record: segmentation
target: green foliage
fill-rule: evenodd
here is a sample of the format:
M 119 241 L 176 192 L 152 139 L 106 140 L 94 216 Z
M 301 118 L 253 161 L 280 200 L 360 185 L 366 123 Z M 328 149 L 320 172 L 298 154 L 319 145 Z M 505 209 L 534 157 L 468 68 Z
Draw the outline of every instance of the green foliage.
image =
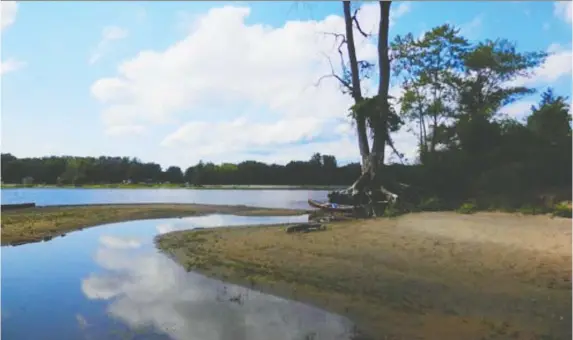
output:
M 471 201 L 472 202 L 467 202 L 462 204 L 456 211 L 459 213 L 464 214 L 472 214 L 476 212 L 477 212 L 478 208 L 477 204 L 475 202 Z
M 386 119 L 386 127 L 388 132 L 397 132 L 403 123 L 400 117 L 396 113 L 393 108 L 389 103 L 384 103 L 378 95 L 369 98 L 365 98 L 351 107 L 349 116 L 355 120 L 364 118 L 370 127 L 370 131 L 374 131 L 381 119 Z
M 174 166 L 170 166 L 165 172 L 162 177 L 164 177 L 162 179 L 167 182 L 174 183 L 183 183 L 184 181 L 184 176 L 182 170 L 178 167 Z
M 453 114 L 453 108 L 451 104 L 456 98 L 456 85 L 460 83 L 460 75 L 462 70 L 463 58 L 467 53 L 469 46 L 468 41 L 459 35 L 459 30 L 449 25 L 443 25 L 433 29 L 420 38 L 415 39 L 412 34 L 396 37 L 391 47 L 395 53 L 393 65 L 393 72 L 403 78 L 402 87 L 405 91 L 401 101 L 401 109 L 400 116 L 417 124 L 417 128 L 415 132 L 419 140 L 420 158 L 428 152 L 434 152 L 438 144 L 444 142 L 444 133 L 440 128 Z
M 404 213 L 403 212 L 403 211 L 399 209 L 394 205 L 392 204 L 388 204 L 384 210 L 384 217 L 396 217 Z
M 571 203 L 569 202 L 560 202 L 553 208 L 552 215 L 554 216 L 571 218 L 572 216 L 572 210 Z
M 428 198 L 422 200 L 422 201 L 418 207 L 421 211 L 436 211 L 445 210 L 445 205 L 443 201 L 439 198 L 435 196 Z
M 552 145 L 571 144 L 571 116 L 569 113 L 569 107 L 565 97 L 560 96 L 556 96 L 550 87 L 541 96 L 540 105 L 532 107 L 532 114 L 527 119 L 527 127 L 538 136 L 541 141 Z
M 540 213 L 538 209 L 536 209 L 536 207 L 531 204 L 526 204 L 523 206 L 516 210 L 518 212 L 525 215 L 535 215 Z

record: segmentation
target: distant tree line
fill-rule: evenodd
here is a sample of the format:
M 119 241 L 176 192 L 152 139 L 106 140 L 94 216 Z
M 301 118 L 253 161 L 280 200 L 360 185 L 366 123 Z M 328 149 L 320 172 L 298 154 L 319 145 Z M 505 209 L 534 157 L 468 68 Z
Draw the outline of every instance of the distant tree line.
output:
M 238 164 L 224 163 L 219 165 L 201 162 L 184 170 L 176 166 L 171 166 L 164 170 L 158 163 L 145 163 L 135 158 L 123 157 L 88 157 L 54 156 L 38 158 L 17 158 L 10 154 L 2 154 L 2 179 L 4 183 L 23 183 L 26 179 L 33 180 L 33 184 L 68 185 L 105 184 L 116 184 L 128 182 L 135 184 L 148 183 L 164 183 L 200 185 L 230 184 L 277 185 L 342 185 L 350 183 L 360 172 L 360 164 L 354 163 L 339 167 L 334 156 L 315 153 L 309 161 L 292 161 L 285 165 L 267 164 L 255 161 L 245 161 Z

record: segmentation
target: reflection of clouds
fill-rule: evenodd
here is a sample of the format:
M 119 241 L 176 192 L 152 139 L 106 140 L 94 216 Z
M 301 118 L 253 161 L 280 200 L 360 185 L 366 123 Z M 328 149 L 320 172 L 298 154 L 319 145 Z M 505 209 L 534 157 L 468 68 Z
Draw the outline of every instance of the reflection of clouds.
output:
M 78 313 L 77 315 L 76 313 L 76 319 L 78 323 L 79 328 L 81 329 L 85 328 L 89 326 L 89 324 L 85 318 L 85 317 Z
M 104 245 L 109 248 L 125 249 L 134 248 L 138 248 L 142 245 L 140 241 L 136 239 L 125 238 L 121 238 L 114 236 L 104 235 L 99 238 L 100 243 Z
M 175 339 L 188 340 L 233 340 L 302 339 L 316 332 L 314 339 L 348 339 L 349 322 L 345 319 L 302 304 L 259 293 L 237 286 L 224 284 L 193 273 L 188 273 L 171 260 L 154 250 L 144 252 L 130 249 L 112 249 L 104 244 L 97 251 L 95 261 L 106 270 L 106 274 L 91 275 L 82 281 L 82 290 L 89 299 L 111 300 L 107 310 L 112 316 L 123 321 L 130 327 L 139 329 L 151 326 Z M 198 222 L 195 217 L 193 226 L 212 224 L 216 219 L 204 219 Z M 177 222 L 178 228 L 191 223 L 187 221 Z M 226 224 L 230 221 L 217 220 Z
M 158 233 L 161 234 L 179 230 L 186 230 L 198 228 L 209 228 L 229 226 L 251 225 L 258 224 L 270 224 L 293 223 L 300 223 L 308 221 L 308 215 L 294 216 L 247 216 L 219 215 L 215 214 L 203 216 L 175 219 L 170 223 L 165 223 L 159 224 L 156 228 Z
M 177 230 L 170 224 L 160 224 L 156 227 L 158 234 L 162 234 Z

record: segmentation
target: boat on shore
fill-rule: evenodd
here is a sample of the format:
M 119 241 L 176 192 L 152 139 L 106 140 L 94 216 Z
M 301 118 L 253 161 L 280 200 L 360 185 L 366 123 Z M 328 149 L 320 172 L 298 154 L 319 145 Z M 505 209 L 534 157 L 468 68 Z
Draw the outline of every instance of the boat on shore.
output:
M 354 210 L 354 206 L 348 205 L 341 205 L 332 203 L 315 201 L 317 200 L 308 199 L 308 204 L 312 207 L 327 211 L 334 212 L 351 212 Z

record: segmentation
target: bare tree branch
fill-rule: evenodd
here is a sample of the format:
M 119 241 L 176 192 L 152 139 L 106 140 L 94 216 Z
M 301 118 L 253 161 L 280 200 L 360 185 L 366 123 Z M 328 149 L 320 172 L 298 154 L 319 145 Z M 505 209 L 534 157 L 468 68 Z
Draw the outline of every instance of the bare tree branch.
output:
M 403 159 L 403 155 L 399 153 L 397 149 L 396 149 L 394 144 L 393 141 L 390 136 L 388 136 L 387 141 L 388 144 L 391 148 L 393 152 L 398 158 L 399 159 L 401 164 L 404 165 Z
M 367 38 L 371 35 L 369 34 L 364 32 L 361 27 L 358 20 L 357 19 L 357 15 L 359 11 L 359 8 L 357 8 L 354 12 L 352 19 L 355 24 L 357 29 L 362 36 L 366 38 Z
M 334 36 L 335 38 L 335 42 L 340 41 L 337 48 L 338 53 L 340 57 L 340 63 L 343 74 L 347 74 L 347 69 L 346 64 L 344 58 L 343 50 L 342 50 L 344 45 L 347 44 L 347 40 L 345 35 L 340 33 L 328 32 L 321 32 L 322 34 Z M 331 68 L 332 70 L 332 65 L 331 61 L 329 57 L 327 57 L 327 58 L 331 64 Z M 349 82 L 344 82 L 349 85 L 350 85 Z M 344 86 L 348 88 L 348 87 L 349 86 L 345 85 Z
M 336 74 L 331 60 L 330 57 L 323 53 L 324 57 L 325 56 L 329 63 L 331 71 L 331 73 L 326 75 L 321 76 L 316 83 L 315 86 L 319 86 L 322 80 L 328 78 L 334 78 L 338 80 L 341 86 L 345 88 L 351 93 L 352 93 L 353 88 L 350 82 L 343 79 L 343 78 Z

